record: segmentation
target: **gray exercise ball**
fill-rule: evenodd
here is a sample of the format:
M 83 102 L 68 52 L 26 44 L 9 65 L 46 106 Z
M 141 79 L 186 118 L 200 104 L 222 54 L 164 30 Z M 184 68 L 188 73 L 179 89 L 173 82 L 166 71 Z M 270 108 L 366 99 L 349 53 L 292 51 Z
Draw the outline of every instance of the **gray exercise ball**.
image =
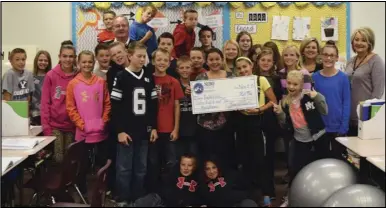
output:
M 313 162 L 304 167 L 295 177 L 291 185 L 289 192 L 289 207 L 319 207 L 336 191 L 340 189 L 356 183 L 356 175 L 352 168 L 348 164 L 343 161 L 335 159 L 322 159 Z
M 325 202 L 322 207 L 385 207 L 385 192 L 378 188 L 370 185 L 362 184 L 356 184 L 341 189 L 332 194 Z

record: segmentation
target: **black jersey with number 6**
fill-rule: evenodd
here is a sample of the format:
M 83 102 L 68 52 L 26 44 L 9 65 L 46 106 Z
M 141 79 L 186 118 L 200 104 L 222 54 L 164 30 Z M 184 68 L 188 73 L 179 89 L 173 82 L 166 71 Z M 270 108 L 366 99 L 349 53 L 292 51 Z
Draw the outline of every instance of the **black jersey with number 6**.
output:
M 157 121 L 157 96 L 154 81 L 151 73 L 147 73 L 144 69 L 136 73 L 127 69 L 118 72 L 114 80 L 111 94 L 112 110 L 112 123 L 117 134 L 124 132 L 130 135 L 133 134 L 138 135 L 145 131 L 149 131 L 149 129 L 155 129 Z

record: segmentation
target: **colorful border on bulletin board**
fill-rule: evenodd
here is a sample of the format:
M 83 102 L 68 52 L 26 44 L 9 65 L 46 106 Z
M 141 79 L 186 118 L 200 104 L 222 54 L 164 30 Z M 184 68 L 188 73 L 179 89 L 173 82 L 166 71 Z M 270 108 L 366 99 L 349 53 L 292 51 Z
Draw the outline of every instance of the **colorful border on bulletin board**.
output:
M 148 23 L 153 25 L 156 37 L 158 37 L 165 32 L 173 33 L 176 26 L 178 24 L 182 21 L 183 15 L 183 11 L 189 9 L 194 9 L 200 14 L 198 17 L 198 22 L 199 26 L 195 29 L 196 37 L 198 37 L 198 33 L 201 27 L 208 24 L 213 29 L 214 35 L 213 46 L 218 48 L 222 47 L 224 41 L 223 36 L 224 17 L 223 12 L 224 7 L 219 7 L 213 4 L 203 7 L 201 7 L 197 4 L 193 4 L 189 6 L 172 7 L 174 8 L 163 7 L 159 8 L 153 23 Z M 77 2 L 72 4 L 72 38 L 78 53 L 82 50 L 87 50 L 94 51 L 94 49 L 97 45 L 97 35 L 104 29 L 103 20 L 103 10 L 93 7 L 89 9 L 81 9 L 81 3 Z M 139 3 L 131 6 L 122 6 L 118 8 L 113 7 L 109 8 L 118 15 L 124 15 L 128 20 L 130 25 L 136 20 L 140 18 L 143 7 L 139 6 Z M 199 38 L 196 38 L 195 45 L 200 45 Z
M 272 19 L 272 13 L 270 16 L 270 12 L 276 7 L 280 7 L 281 13 L 275 15 L 291 16 L 291 17 L 295 15 L 285 13 L 285 10 L 292 7 L 298 11 L 302 14 L 302 10 L 305 11 L 311 8 L 317 9 L 316 14 L 320 14 L 320 10 L 335 10 L 340 9 L 339 14 L 338 14 L 340 18 L 338 19 L 340 32 L 339 33 L 339 37 L 343 37 L 338 39 L 338 46 L 342 55 L 345 51 L 346 60 L 349 60 L 351 56 L 351 44 L 350 40 L 351 32 L 350 20 L 351 10 L 350 2 L 346 2 L 346 3 L 339 5 L 333 7 L 329 5 L 322 5 L 318 7 L 314 4 L 309 3 L 303 7 L 299 7 L 299 5 L 291 4 L 287 5 L 286 7 L 282 7 L 277 4 L 269 8 L 265 8 L 265 5 L 257 3 L 253 6 L 249 8 L 242 4 L 238 5 L 241 7 L 236 8 L 232 5 L 228 4 L 224 4 L 223 8 L 223 34 L 222 34 L 224 42 L 230 38 L 234 38 L 238 35 L 230 33 L 234 31 L 235 19 L 232 15 L 235 11 L 240 10 L 247 14 L 250 10 L 255 8 L 259 8 L 259 11 L 266 11 L 268 15 L 269 19 Z M 77 4 L 80 2 L 72 2 L 72 40 L 75 46 L 77 45 L 76 22 Z M 282 41 L 274 41 L 278 43 L 279 49 L 283 45 Z M 289 39 L 289 41 L 293 42 L 298 45 L 300 45 L 300 41 L 293 41 Z M 330 12 L 326 15 L 336 16 L 336 13 Z M 321 16 L 311 15 L 319 20 Z M 272 23 L 268 22 L 269 26 L 270 29 Z M 264 42 L 272 40 L 269 38 Z M 320 36 L 316 38 L 320 41 Z M 344 20 L 344 24 L 340 23 Z M 341 28 L 343 28 L 343 32 Z M 300 16 L 300 15 L 294 14 Z

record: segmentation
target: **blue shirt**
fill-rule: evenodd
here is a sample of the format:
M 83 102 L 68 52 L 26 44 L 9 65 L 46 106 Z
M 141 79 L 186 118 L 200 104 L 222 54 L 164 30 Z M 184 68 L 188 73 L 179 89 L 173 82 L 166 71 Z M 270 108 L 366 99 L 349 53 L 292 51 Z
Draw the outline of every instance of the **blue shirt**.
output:
M 140 40 L 145 36 L 148 31 L 151 31 L 153 34 L 150 39 L 148 39 L 145 43 L 145 44 L 147 47 L 147 51 L 149 59 L 150 60 L 151 60 L 151 56 L 153 52 L 157 49 L 157 40 L 154 29 L 146 24 L 142 23 L 134 22 L 130 25 L 129 33 L 130 39 L 135 41 L 139 41 Z
M 317 92 L 321 93 L 325 97 L 328 108 L 328 114 L 322 116 L 324 122 L 326 127 L 326 131 L 334 133 L 346 134 L 348 130 L 350 114 L 350 85 L 349 80 L 346 74 L 340 71 L 335 75 L 331 77 L 326 77 L 320 73 L 322 71 L 316 71 L 312 76 L 314 83 L 314 87 Z

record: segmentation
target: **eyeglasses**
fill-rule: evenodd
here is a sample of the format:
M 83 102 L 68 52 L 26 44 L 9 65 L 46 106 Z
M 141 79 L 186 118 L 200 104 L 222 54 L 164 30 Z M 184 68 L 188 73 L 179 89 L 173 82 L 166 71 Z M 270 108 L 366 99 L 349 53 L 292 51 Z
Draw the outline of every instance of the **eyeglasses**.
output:
M 330 58 L 332 59 L 333 58 L 337 57 L 337 55 L 331 54 L 322 54 L 322 57 L 327 59 Z

